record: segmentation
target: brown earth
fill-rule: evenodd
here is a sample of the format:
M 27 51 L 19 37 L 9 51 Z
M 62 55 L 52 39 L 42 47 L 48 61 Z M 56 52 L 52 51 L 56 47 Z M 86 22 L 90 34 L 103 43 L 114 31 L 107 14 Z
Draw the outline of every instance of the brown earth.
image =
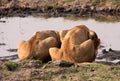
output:
M 38 60 L 25 60 L 21 62 L 4 61 L 0 61 L 0 81 L 112 81 L 110 80 L 118 81 L 120 78 L 120 65 L 111 66 L 102 64 L 100 63 L 89 63 L 77 64 L 73 64 L 68 62 L 62 61 L 56 61 L 45 63 L 45 64 Z

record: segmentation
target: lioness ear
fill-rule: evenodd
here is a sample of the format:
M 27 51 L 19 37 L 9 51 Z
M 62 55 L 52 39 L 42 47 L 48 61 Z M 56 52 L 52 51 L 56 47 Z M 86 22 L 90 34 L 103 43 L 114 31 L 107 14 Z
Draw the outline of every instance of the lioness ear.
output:
M 95 40 L 95 49 L 97 49 L 100 44 L 100 39 L 99 38 Z
M 93 40 L 98 38 L 97 34 L 93 31 L 91 30 L 89 30 L 89 38 Z
M 93 40 L 94 42 L 95 49 L 97 49 L 98 45 L 99 47 L 100 41 L 100 40 L 95 32 L 91 30 L 89 30 L 89 38 Z
M 35 33 L 34 31 L 33 36 L 35 36 L 40 32 L 38 31 L 36 32 Z

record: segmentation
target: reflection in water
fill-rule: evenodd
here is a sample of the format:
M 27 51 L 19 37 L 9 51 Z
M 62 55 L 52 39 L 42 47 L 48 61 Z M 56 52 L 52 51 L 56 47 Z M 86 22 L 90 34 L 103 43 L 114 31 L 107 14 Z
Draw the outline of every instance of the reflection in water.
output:
M 109 15 L 104 15 L 100 14 L 102 15 L 98 15 L 94 17 L 95 20 L 101 22 L 105 22 L 110 23 L 113 22 L 111 23 L 120 22 L 120 16 L 114 15 L 113 16 Z
M 71 20 L 75 21 L 82 20 L 94 19 L 96 21 L 100 22 L 113 23 L 120 22 L 120 16 L 118 15 L 111 15 L 105 14 L 101 14 L 97 15 L 99 14 L 93 14 L 95 15 L 85 16 L 78 17 L 76 16 L 65 16 L 64 19 L 67 20 Z M 47 16 L 42 17 L 37 15 L 33 15 L 33 17 L 38 18 L 43 18 L 47 19 L 51 17 Z
M 3 56 L 16 54 L 16 52 L 8 52 L 7 49 L 16 49 L 19 41 L 23 40 L 27 40 L 32 36 L 34 32 L 44 30 L 60 30 L 69 29 L 74 26 L 83 24 L 85 25 L 92 30 L 93 30 L 97 33 L 101 40 L 101 44 L 102 44 L 107 47 L 105 48 L 110 48 L 120 50 L 120 41 L 119 43 L 120 37 L 120 22 L 112 23 L 102 22 L 98 22 L 92 19 L 78 20 L 72 21 L 74 20 L 67 20 L 63 18 L 60 17 L 56 18 L 46 18 L 48 19 L 43 18 L 29 17 L 22 18 L 16 17 L 12 17 L 14 18 L 4 18 L 0 19 L 7 22 L 5 23 L 0 23 L 0 43 L 4 43 L 7 45 L 1 46 L 0 47 L 0 56 Z

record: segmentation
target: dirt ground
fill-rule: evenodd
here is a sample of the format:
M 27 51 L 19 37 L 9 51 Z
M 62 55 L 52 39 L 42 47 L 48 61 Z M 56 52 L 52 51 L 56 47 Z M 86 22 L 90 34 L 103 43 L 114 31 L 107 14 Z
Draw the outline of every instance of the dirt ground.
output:
M 91 63 L 73 64 L 68 62 L 62 61 L 56 61 L 45 63 L 40 62 L 42 61 L 36 60 L 26 60 L 21 62 L 5 61 L 0 61 L 0 81 L 114 81 L 119 81 L 120 79 L 120 65 L 107 65 L 99 63 Z

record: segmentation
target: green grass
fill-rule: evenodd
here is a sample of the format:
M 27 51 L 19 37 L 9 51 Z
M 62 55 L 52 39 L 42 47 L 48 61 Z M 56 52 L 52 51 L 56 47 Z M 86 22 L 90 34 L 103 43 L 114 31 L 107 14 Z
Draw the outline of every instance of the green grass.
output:
M 60 1 L 67 2 L 73 2 L 75 0 L 62 0 Z
M 78 74 L 86 81 L 87 80 L 102 81 L 114 81 L 112 80 L 116 81 L 120 79 L 118 75 L 120 75 L 119 72 L 120 74 L 120 65 L 118 66 L 111 66 L 100 64 L 92 63 L 94 64 L 84 64 L 79 66 L 83 68 L 87 70 L 86 71 L 82 71 Z
M 102 3 L 106 1 L 107 0 L 91 0 L 91 2 L 96 3 Z
M 18 63 L 17 62 L 9 61 L 4 63 L 6 64 L 5 65 L 9 71 L 15 71 L 17 69 L 18 65 Z
M 43 65 L 38 68 L 28 68 L 26 67 L 22 68 L 21 65 L 21 61 L 20 63 L 16 62 L 9 61 L 3 62 L 0 61 L 1 66 L 0 67 L 0 77 L 4 77 L 5 79 L 5 77 L 9 79 L 9 78 L 13 78 L 17 76 L 19 76 L 23 80 L 27 81 L 32 80 L 37 81 L 41 80 L 48 81 L 52 80 L 50 81 L 119 81 L 120 79 L 120 65 L 107 65 L 100 63 L 85 63 L 79 64 L 75 65 L 77 64 L 67 67 L 60 67 L 59 65 L 51 64 L 48 63 L 46 67 L 47 68 L 43 68 L 44 65 Z M 37 60 L 26 60 L 22 62 L 22 66 L 25 62 L 26 63 L 29 65 L 29 63 L 37 63 L 35 62 L 42 64 L 41 61 Z M 5 68 L 7 69 L 4 69 Z

